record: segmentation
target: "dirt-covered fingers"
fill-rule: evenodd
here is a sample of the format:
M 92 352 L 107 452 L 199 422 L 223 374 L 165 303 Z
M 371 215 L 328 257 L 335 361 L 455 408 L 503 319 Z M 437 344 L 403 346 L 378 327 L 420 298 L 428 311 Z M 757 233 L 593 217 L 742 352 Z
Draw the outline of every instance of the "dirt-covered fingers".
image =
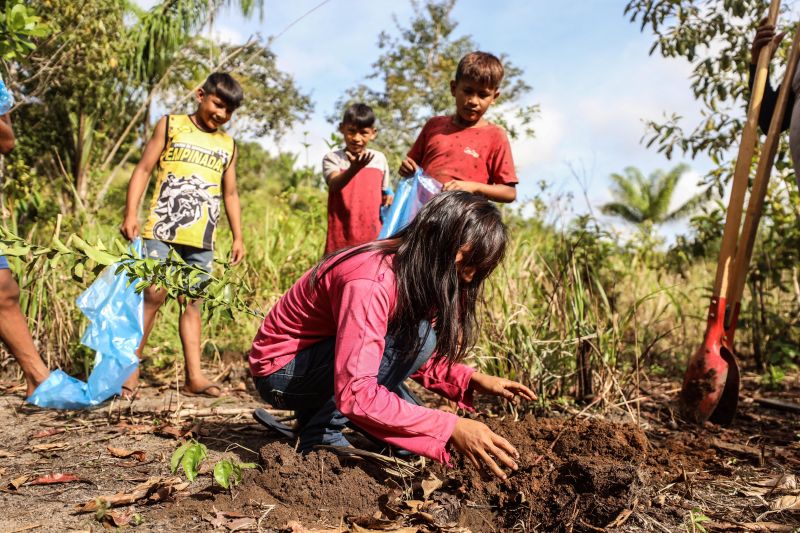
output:
M 492 444 L 493 454 L 497 457 L 507 466 L 515 470 L 518 468 L 516 460 L 519 458 L 519 454 L 513 445 L 504 438 L 492 432 Z
M 502 479 L 506 479 L 507 475 L 500 465 L 502 465 L 512 470 L 517 470 L 518 466 L 512 455 L 517 452 L 512 453 L 491 441 L 485 448 L 478 450 L 478 453 L 485 466 L 496 476 Z M 498 438 L 504 441 L 501 436 Z
M 537 399 L 536 395 L 531 389 L 524 385 L 516 382 L 508 388 L 517 396 L 521 396 L 527 399 L 532 401 Z

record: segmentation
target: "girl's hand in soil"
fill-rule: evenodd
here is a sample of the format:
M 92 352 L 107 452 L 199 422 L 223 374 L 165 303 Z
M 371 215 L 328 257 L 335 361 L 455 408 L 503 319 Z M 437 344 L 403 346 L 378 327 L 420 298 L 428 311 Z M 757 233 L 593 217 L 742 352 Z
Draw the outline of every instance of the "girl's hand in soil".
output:
M 454 448 L 466 456 L 479 470 L 482 464 L 489 468 L 494 475 L 506 481 L 507 476 L 497 463 L 495 459 L 505 466 L 513 470 L 517 470 L 518 466 L 515 460 L 519 458 L 518 452 L 507 440 L 491 431 L 486 425 L 480 422 L 460 417 L 450 438 L 450 442 Z
M 537 396 L 531 389 L 520 383 L 503 378 L 491 376 L 477 372 L 472 375 L 470 386 L 473 390 L 478 392 L 502 397 L 508 400 L 513 400 L 517 397 L 521 397 L 530 400 L 536 400 Z

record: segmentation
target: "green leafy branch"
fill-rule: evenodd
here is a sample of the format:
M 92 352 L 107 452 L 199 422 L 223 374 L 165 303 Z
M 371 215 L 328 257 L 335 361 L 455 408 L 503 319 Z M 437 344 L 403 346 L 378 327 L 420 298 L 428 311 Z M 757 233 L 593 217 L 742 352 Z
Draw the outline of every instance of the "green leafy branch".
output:
M 33 39 L 47 36 L 50 32 L 50 28 L 42 22 L 40 17 L 35 15 L 35 11 L 31 8 L 26 6 L 24 0 L 16 0 L 7 3 L 4 11 L 0 11 L 0 57 L 5 60 L 13 60 L 32 52 L 36 47 Z
M 87 271 L 97 275 L 107 266 L 118 264 L 116 274 L 125 273 L 138 293 L 152 285 L 164 289 L 171 298 L 184 297 L 193 300 L 203 299 L 204 303 L 204 312 L 211 316 L 218 312 L 232 319 L 234 310 L 259 317 L 264 315 L 249 307 L 245 297 L 253 292 L 248 284 L 230 268 L 224 268 L 222 276 L 216 277 L 195 266 L 186 264 L 178 255 L 171 251 L 166 260 L 138 257 L 124 244 L 115 238 L 108 246 L 99 239 L 93 244 L 72 233 L 65 242 L 59 238 L 58 224 L 49 247 L 28 242 L 7 229 L 0 226 L 0 254 L 23 259 L 27 270 L 31 272 L 55 271 L 67 268 L 75 281 L 86 283 Z

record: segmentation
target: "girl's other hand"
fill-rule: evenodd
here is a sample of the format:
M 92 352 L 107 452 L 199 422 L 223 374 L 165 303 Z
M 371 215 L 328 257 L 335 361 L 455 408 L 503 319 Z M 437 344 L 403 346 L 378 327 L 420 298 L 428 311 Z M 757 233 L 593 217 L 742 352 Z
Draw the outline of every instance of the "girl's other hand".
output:
M 502 397 L 509 400 L 513 400 L 517 397 L 525 398 L 532 401 L 537 399 L 536 394 L 526 386 L 517 382 L 503 378 L 497 377 L 476 372 L 472 375 L 470 386 L 473 390 L 478 392 Z
M 519 469 L 516 461 L 519 457 L 518 452 L 507 440 L 491 431 L 486 425 L 480 422 L 460 417 L 450 438 L 450 442 L 454 448 L 463 454 L 479 469 L 484 465 L 496 476 L 504 480 L 507 479 L 507 475 L 497 463 L 498 461 L 504 466 L 513 470 Z

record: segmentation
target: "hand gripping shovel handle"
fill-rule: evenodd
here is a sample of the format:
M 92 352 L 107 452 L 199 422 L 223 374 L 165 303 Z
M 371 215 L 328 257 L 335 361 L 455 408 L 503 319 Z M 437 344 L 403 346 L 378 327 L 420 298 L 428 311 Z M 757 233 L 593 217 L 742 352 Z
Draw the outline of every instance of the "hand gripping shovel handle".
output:
M 732 311 L 726 330 L 728 341 L 732 345 L 739 308 L 745 285 L 760 221 L 771 172 L 779 144 L 782 124 L 787 108 L 789 96 L 800 56 L 800 24 L 795 29 L 795 36 L 789 56 L 785 73 L 765 142 L 762 149 L 746 212 L 745 219 L 734 262 L 735 274 L 727 298 Z
M 725 338 L 726 297 L 732 279 L 744 201 L 757 137 L 757 123 L 760 112 L 768 71 L 768 65 L 771 53 L 770 47 L 764 47 L 760 52 L 747 117 L 738 151 L 715 279 L 708 315 L 707 326 L 703 343 L 690 359 L 680 396 L 681 412 L 685 418 L 700 423 L 708 419 L 715 410 L 725 389 L 729 369 L 733 364 L 734 372 L 738 371 L 734 358 Z M 781 0 L 771 0 L 767 20 L 769 24 L 776 25 Z M 738 382 L 737 389 L 733 395 L 738 401 Z

